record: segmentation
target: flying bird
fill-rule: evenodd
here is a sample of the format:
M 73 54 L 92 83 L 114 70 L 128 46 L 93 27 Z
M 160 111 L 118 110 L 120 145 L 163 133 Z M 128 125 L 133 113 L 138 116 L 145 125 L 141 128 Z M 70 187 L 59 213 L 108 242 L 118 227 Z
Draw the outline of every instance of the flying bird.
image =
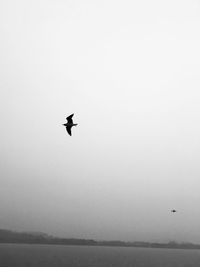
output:
M 178 212 L 174 209 L 170 211 L 173 213 Z
M 72 135 L 71 130 L 71 129 L 73 126 L 77 126 L 78 125 L 73 123 L 73 119 L 72 118 L 74 114 L 72 114 L 66 118 L 67 122 L 68 123 L 63 124 L 66 128 L 67 131 L 70 136 Z

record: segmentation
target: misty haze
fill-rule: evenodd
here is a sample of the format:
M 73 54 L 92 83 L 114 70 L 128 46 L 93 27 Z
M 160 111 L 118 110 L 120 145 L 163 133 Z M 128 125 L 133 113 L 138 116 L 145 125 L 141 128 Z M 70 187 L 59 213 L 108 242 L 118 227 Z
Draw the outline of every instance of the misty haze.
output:
M 103 240 L 112 240 L 158 242 L 191 242 L 200 244 L 200 219 L 199 206 L 200 170 L 199 166 L 200 150 L 200 48 L 200 2 L 192 0 L 148 1 L 112 1 L 48 0 L 24 1 L 3 0 L 0 4 L 0 55 L 1 59 L 0 70 L 1 75 L 0 108 L 1 129 L 0 134 L 1 157 L 0 180 L 0 229 L 29 232 L 43 232 L 57 237 Z M 71 137 L 63 125 L 70 114 L 74 114 L 73 121 L 78 126 L 70 128 Z

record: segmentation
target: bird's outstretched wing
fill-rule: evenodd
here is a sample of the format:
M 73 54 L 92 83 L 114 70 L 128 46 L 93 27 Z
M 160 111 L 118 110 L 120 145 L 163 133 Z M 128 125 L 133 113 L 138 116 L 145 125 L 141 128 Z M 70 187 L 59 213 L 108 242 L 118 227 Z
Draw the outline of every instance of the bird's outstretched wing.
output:
M 71 136 L 71 129 L 72 127 L 71 126 L 67 126 L 66 129 L 69 135 Z
M 66 119 L 69 123 L 73 123 L 73 122 L 72 118 L 74 114 L 71 114 L 71 115 L 66 118 Z

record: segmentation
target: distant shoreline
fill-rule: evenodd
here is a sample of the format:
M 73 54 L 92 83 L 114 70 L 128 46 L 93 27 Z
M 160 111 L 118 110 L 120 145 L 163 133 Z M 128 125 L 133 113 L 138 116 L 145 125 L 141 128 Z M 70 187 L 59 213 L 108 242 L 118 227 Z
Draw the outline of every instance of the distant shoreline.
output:
M 178 245 L 174 247 L 172 246 L 167 246 L 166 247 L 167 243 L 157 243 L 159 244 L 154 246 L 132 245 L 117 245 L 101 244 L 103 245 L 98 244 L 94 245 L 88 244 L 77 244 L 51 243 L 38 243 L 20 242 L 0 242 L 0 245 L 4 245 L 2 244 L 8 245 L 12 245 L 10 244 L 17 245 L 47 245 L 54 246 L 52 245 L 63 246 L 78 246 L 89 247 L 112 247 L 131 248 L 138 248 L 157 249 L 167 249 L 192 250 L 198 250 L 200 249 L 200 245 L 192 244 L 194 246 L 190 247 L 181 246 L 181 244 L 176 244 Z M 105 241 L 108 242 L 110 241 Z M 162 246 L 163 245 L 165 246 Z M 196 247 L 197 246 L 199 247 Z
M 0 244 L 30 244 L 53 245 L 59 245 L 88 246 L 123 247 L 131 247 L 146 248 L 181 249 L 200 249 L 200 244 L 170 242 L 166 243 L 146 242 L 135 241 L 137 242 L 114 241 L 98 241 L 91 239 L 64 238 L 60 238 L 51 236 L 44 233 L 21 232 L 17 232 L 8 230 L 0 229 Z

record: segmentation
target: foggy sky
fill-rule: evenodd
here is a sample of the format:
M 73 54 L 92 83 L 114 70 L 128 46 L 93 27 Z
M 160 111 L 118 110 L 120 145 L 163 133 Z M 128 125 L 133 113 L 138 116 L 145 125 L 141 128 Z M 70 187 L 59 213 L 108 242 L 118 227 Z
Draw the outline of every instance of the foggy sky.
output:
M 170 240 L 200 242 L 200 214 L 199 210 L 200 196 L 199 190 L 200 186 L 200 89 L 200 2 L 191 0 L 147 1 L 114 1 L 46 0 L 24 1 L 3 0 L 0 4 L 0 118 L 1 122 L 0 141 L 0 228 L 27 231 L 41 231 L 60 236 L 81 238 L 162 241 Z M 73 121 L 79 125 L 72 129 L 72 137 L 68 136 L 62 124 L 70 113 L 75 113 Z M 174 208 L 178 210 L 174 215 L 169 211 Z

